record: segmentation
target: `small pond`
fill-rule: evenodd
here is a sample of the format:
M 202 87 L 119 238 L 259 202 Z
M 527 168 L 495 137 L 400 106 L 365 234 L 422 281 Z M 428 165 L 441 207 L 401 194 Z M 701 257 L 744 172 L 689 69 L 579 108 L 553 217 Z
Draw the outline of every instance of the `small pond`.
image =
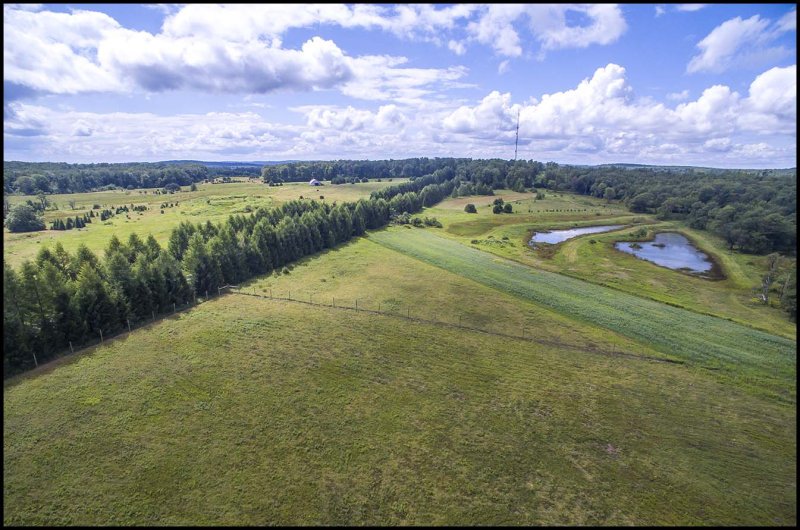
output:
M 653 241 L 645 242 L 615 242 L 615 249 L 628 253 L 633 254 L 637 257 L 667 268 L 678 270 L 682 269 L 697 273 L 710 273 L 714 265 L 709 257 L 692 245 L 688 239 L 679 233 L 657 233 Z
M 534 243 L 542 243 L 557 244 L 569 239 L 586 234 L 599 233 L 615 230 L 625 225 L 609 225 L 605 226 L 595 226 L 562 230 L 557 230 L 545 232 L 535 232 L 529 243 L 532 247 Z

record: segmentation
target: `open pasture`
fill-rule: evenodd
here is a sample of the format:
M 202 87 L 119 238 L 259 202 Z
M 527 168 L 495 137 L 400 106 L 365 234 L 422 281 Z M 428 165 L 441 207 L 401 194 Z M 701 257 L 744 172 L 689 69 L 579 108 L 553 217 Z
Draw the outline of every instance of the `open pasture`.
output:
M 144 239 L 151 233 L 163 246 L 168 240 L 172 229 L 182 221 L 199 222 L 218 222 L 233 214 L 245 214 L 259 207 L 268 207 L 299 198 L 328 202 L 354 201 L 369 196 L 371 192 L 404 181 L 396 178 L 391 182 L 385 179 L 380 182 L 334 185 L 328 183 L 320 187 L 310 186 L 306 183 L 287 183 L 282 186 L 271 187 L 258 180 L 248 180 L 221 184 L 197 183 L 197 191 L 189 191 L 189 186 L 184 186 L 183 191 L 172 194 L 152 194 L 156 189 L 107 191 L 77 194 L 49 195 L 48 199 L 58 205 L 59 209 L 46 211 L 45 222 L 48 230 L 26 233 L 11 233 L 4 228 L 4 260 L 16 268 L 26 259 L 33 259 L 42 246 L 52 247 L 59 240 L 67 251 L 73 252 L 82 242 L 95 252 L 102 252 L 113 234 L 124 242 L 132 232 Z M 64 231 L 49 230 L 50 224 L 54 219 L 81 216 L 92 209 L 94 203 L 113 210 L 116 206 L 147 205 L 149 209 L 143 212 L 121 213 L 103 222 L 96 218 L 84 228 Z M 12 204 L 35 198 L 30 196 L 12 196 L 8 196 Z M 177 206 L 160 209 L 161 203 L 177 203 Z M 68 200 L 75 200 L 75 210 L 69 209 Z
M 720 377 L 739 380 L 754 392 L 766 392 L 790 401 L 795 399 L 793 384 L 796 376 L 796 342 L 718 318 L 674 307 L 566 276 L 534 269 L 509 260 L 494 257 L 490 254 L 420 229 L 404 231 L 394 229 L 379 231 L 370 235 L 370 239 L 397 251 L 491 287 L 543 306 L 570 317 L 615 331 L 664 353 L 712 371 Z
M 513 214 L 493 214 L 490 207 L 478 207 L 478 214 L 463 213 L 463 205 L 481 198 L 491 206 L 492 197 L 466 197 L 447 200 L 425 211 L 438 218 L 445 225 L 440 234 L 461 242 L 481 249 L 535 268 L 567 275 L 704 314 L 711 314 L 789 338 L 796 338 L 796 327 L 782 310 L 774 305 L 766 306 L 754 299 L 753 288 L 758 287 L 767 269 L 765 256 L 750 255 L 729 251 L 724 241 L 705 231 L 694 230 L 677 221 L 660 221 L 653 216 L 627 212 L 623 206 L 595 198 L 562 193 L 548 204 L 543 200 L 526 199 L 534 205 L 531 213 L 515 204 Z M 629 240 L 642 225 L 652 234 L 656 231 L 678 231 L 688 236 L 704 252 L 711 255 L 721 266 L 725 280 L 711 281 L 660 267 L 615 250 L 614 241 Z M 630 225 L 631 229 L 583 236 L 543 250 L 532 250 L 528 245 L 532 232 L 540 230 L 559 229 L 608 224 Z M 779 280 L 783 281 L 796 262 L 795 258 L 783 258 Z M 498 196 L 511 201 L 516 194 L 498 191 Z
M 249 286 L 279 290 L 326 287 L 341 296 L 392 288 L 385 296 L 414 300 L 416 312 L 455 312 L 466 303 L 451 294 L 462 293 L 485 311 L 507 316 L 527 311 L 564 346 L 541 344 L 384 315 L 230 294 L 8 381 L 4 388 L 4 524 L 627 524 L 792 524 L 796 521 L 794 404 L 745 391 L 737 383 L 685 366 L 596 353 L 588 342 L 634 354 L 648 349 L 609 330 L 547 310 L 527 300 L 370 242 L 378 235 L 387 243 L 391 235 L 419 240 L 423 231 L 397 229 L 358 240 L 301 262 L 292 271 Z

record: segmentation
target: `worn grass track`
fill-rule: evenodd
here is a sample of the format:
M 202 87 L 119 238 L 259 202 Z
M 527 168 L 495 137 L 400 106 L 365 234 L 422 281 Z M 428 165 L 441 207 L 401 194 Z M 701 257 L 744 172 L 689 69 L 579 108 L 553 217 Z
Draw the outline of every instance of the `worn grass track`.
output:
M 718 372 L 721 377 L 733 379 L 755 392 L 764 392 L 794 402 L 796 374 L 796 342 L 718 318 L 699 314 L 562 275 L 530 268 L 433 234 L 430 230 L 407 230 L 389 229 L 370 234 L 370 240 L 497 289 L 537 303 L 561 313 L 623 334 L 664 353 Z

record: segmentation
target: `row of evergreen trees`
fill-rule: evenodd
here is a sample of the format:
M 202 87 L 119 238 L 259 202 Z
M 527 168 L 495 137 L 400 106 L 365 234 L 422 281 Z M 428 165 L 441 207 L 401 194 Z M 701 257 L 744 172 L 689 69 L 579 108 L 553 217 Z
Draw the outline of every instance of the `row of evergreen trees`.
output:
M 75 216 L 74 220 L 70 217 L 65 220 L 61 218 L 54 220 L 50 228 L 52 230 L 70 230 L 74 228 L 82 228 L 86 226 L 86 224 L 91 223 L 93 215 L 86 213 L 82 216 Z
M 244 281 L 257 275 L 268 273 L 302 257 L 342 243 L 371 229 L 386 225 L 393 216 L 416 212 L 447 197 L 452 190 L 452 182 L 438 182 L 442 174 L 382 190 L 378 197 L 334 205 L 312 201 L 291 201 L 272 209 L 261 208 L 248 215 L 233 215 L 219 224 L 210 222 L 194 224 L 185 220 L 173 230 L 165 249 L 150 234 L 144 242 L 134 233 L 124 244 L 114 235 L 100 258 L 82 244 L 73 256 L 58 243 L 53 250 L 42 248 L 34 261 L 26 261 L 18 271 L 4 264 L 4 373 L 8 375 L 30 368 L 72 345 L 76 347 L 126 329 L 129 321 L 134 324 L 191 302 L 195 296 L 204 297 L 216 294 L 219 287 Z

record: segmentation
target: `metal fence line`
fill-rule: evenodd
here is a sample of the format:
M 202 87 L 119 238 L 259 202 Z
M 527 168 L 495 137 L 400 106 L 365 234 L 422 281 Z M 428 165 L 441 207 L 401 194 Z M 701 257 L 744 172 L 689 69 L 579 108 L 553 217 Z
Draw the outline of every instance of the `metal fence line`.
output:
M 218 288 L 218 295 L 198 300 L 195 295 L 192 302 L 177 307 L 173 302 L 173 312 L 154 313 L 152 319 L 147 318 L 137 321 L 126 320 L 128 329 L 122 328 L 112 335 L 103 334 L 94 339 L 75 347 L 70 343 L 69 349 L 65 349 L 52 355 L 45 361 L 38 364 L 37 368 L 45 366 L 51 362 L 75 354 L 79 354 L 88 349 L 98 346 L 107 341 L 119 338 L 148 325 L 154 324 L 156 315 L 161 320 L 197 306 L 221 295 L 225 292 L 268 300 L 291 302 L 332 309 L 368 313 L 389 317 L 393 317 L 416 322 L 432 324 L 461 329 L 502 337 L 509 338 L 551 346 L 556 346 L 569 349 L 615 357 L 625 357 L 655 362 L 675 364 L 686 364 L 684 361 L 640 355 L 616 351 L 602 350 L 598 348 L 586 348 L 531 336 L 523 331 L 522 335 L 516 335 L 463 324 L 459 315 L 459 323 L 424 318 L 420 316 L 412 316 L 408 306 L 405 313 L 380 310 L 380 303 L 378 310 L 355 306 L 337 305 L 334 297 L 331 304 L 293 298 L 273 295 L 271 288 L 268 296 L 254 292 L 250 293 L 235 285 L 226 285 Z M 5 379 L 31 371 L 30 369 L 8 374 Z
M 684 361 L 640 355 L 610 350 L 602 350 L 598 348 L 583 348 L 556 341 L 533 337 L 525 333 L 525 327 L 521 336 L 462 324 L 460 316 L 458 324 L 446 321 L 424 318 L 417 316 L 410 316 L 410 311 L 405 314 L 371 309 L 365 309 L 361 307 L 335 304 L 335 298 L 332 298 L 332 303 L 328 304 L 293 298 L 274 295 L 271 290 L 269 296 L 250 293 L 240 289 L 231 289 L 230 293 L 270 300 L 292 302 L 319 307 L 368 313 L 390 317 L 402 318 L 402 319 L 433 324 L 479 332 L 491 335 L 527 341 L 545 345 L 562 347 L 584 352 L 596 353 L 608 356 L 633 358 L 641 360 L 673 364 L 685 364 Z

